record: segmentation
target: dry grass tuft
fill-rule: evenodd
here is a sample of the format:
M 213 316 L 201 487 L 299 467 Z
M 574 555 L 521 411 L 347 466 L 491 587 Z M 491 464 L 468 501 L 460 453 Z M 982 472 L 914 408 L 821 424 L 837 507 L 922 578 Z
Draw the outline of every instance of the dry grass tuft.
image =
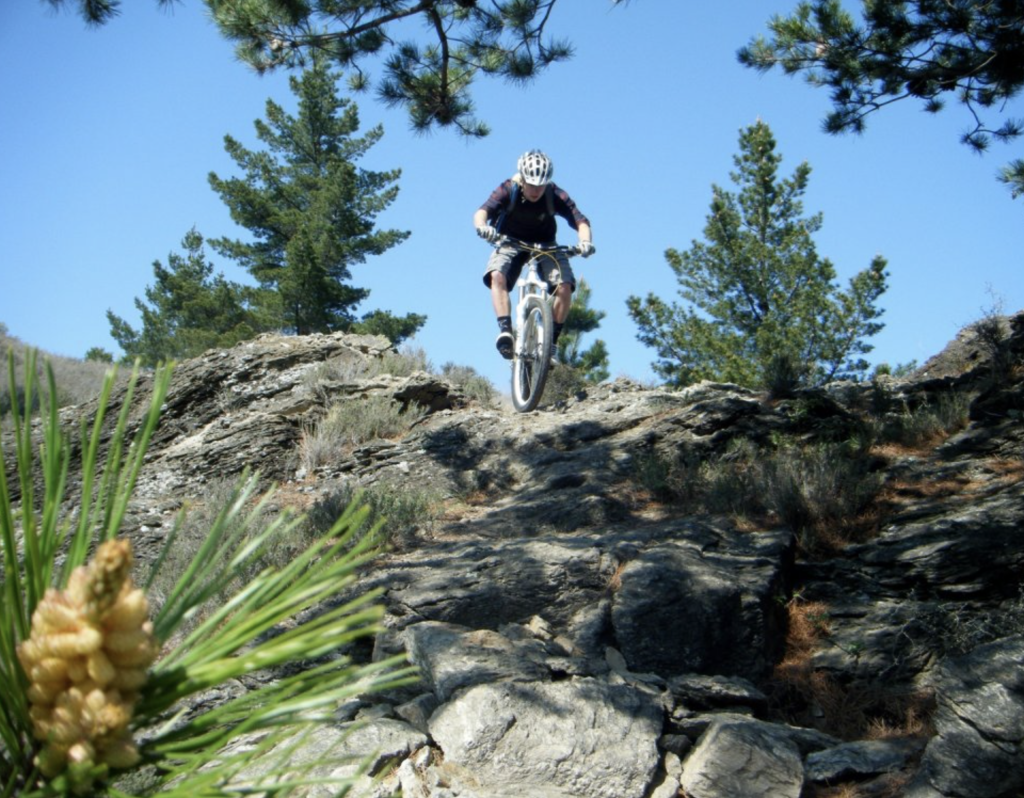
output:
M 428 412 L 420 406 L 404 406 L 388 396 L 369 396 L 362 399 L 351 398 L 330 406 L 326 415 L 317 423 L 304 429 L 300 445 L 300 458 L 307 472 L 311 473 L 319 467 L 336 463 L 357 446 L 373 440 L 401 437 Z
M 825 603 L 794 598 L 788 604 L 788 626 L 785 656 L 775 669 L 767 687 L 774 713 L 788 723 L 815 728 L 845 740 L 880 739 L 926 736 L 933 733 L 929 720 L 933 710 L 933 699 L 930 693 L 920 691 L 908 694 L 894 693 L 884 685 L 864 682 L 843 683 L 830 672 L 813 667 L 813 655 L 830 636 L 829 608 Z
M 823 786 L 811 787 L 805 798 L 864 798 L 864 795 L 856 784 L 841 784 L 839 785 Z
M 81 404 L 98 397 L 110 364 L 83 360 L 40 352 L 37 364 L 36 390 L 46 392 L 47 384 L 43 374 L 43 362 L 48 362 L 52 367 L 57 389 L 57 402 L 60 407 Z M 6 418 L 12 407 L 12 402 L 17 401 L 21 412 L 37 413 L 40 407 L 40 396 L 35 394 L 32 408 L 25 408 L 24 369 L 29 347 L 18 339 L 7 334 L 6 327 L 0 322 L 0 360 L 6 368 L 8 350 L 13 356 L 15 375 L 14 397 L 9 390 L 0 391 L 0 419 Z M 126 380 L 128 374 L 122 374 L 119 379 Z M 131 369 L 122 369 L 125 373 Z
M 828 605 L 823 602 L 803 601 L 795 597 L 787 605 L 788 612 L 787 653 L 791 656 L 804 660 L 818 647 L 823 639 L 829 636 L 831 629 Z
M 629 562 L 624 561 L 619 563 L 610 577 L 608 581 L 608 589 L 614 593 L 622 588 L 622 575 Z
M 655 501 L 731 518 L 740 529 L 760 529 L 786 526 L 796 533 L 802 552 L 808 556 L 831 556 L 851 542 L 870 538 L 881 525 L 882 515 L 877 499 L 884 482 L 872 456 L 855 442 L 806 445 L 784 440 L 762 448 L 746 440 L 715 459 L 702 460 L 695 452 L 681 452 L 671 461 L 652 453 L 644 453 L 635 458 L 634 472 L 638 498 L 646 496 Z

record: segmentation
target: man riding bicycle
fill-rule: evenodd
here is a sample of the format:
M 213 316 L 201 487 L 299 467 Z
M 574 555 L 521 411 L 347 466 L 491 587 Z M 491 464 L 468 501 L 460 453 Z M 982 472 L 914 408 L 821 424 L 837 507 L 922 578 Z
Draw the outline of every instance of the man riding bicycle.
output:
M 474 213 L 473 222 L 479 236 L 492 243 L 504 235 L 527 242 L 554 246 L 556 238 L 556 216 L 561 216 L 578 233 L 580 254 L 585 258 L 594 252 L 590 224 L 567 193 L 552 182 L 553 162 L 540 150 L 530 150 L 518 159 L 516 175 L 500 184 L 481 207 Z M 529 254 L 511 246 L 499 246 L 490 256 L 483 280 L 490 291 L 499 329 L 496 345 L 503 358 L 511 359 L 513 352 L 510 293 Z M 553 297 L 554 342 L 557 341 L 570 309 L 576 281 L 566 256 L 558 255 L 557 264 L 546 258 L 542 275 Z M 556 350 L 552 343 L 552 358 Z

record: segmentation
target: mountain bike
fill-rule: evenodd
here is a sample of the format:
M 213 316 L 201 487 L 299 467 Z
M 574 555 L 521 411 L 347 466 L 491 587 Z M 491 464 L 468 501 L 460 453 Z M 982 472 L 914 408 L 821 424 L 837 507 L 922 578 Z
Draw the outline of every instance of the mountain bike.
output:
M 509 237 L 501 237 L 494 244 L 495 248 L 509 246 L 530 255 L 523 267 L 515 286 L 517 297 L 514 317 L 512 371 L 512 399 L 515 410 L 527 413 L 536 407 L 542 395 L 548 374 L 554 337 L 553 296 L 549 293 L 547 284 L 541 276 L 540 267 L 543 258 L 551 258 L 558 268 L 558 254 L 570 257 L 580 254 L 577 246 L 548 246 L 523 242 Z

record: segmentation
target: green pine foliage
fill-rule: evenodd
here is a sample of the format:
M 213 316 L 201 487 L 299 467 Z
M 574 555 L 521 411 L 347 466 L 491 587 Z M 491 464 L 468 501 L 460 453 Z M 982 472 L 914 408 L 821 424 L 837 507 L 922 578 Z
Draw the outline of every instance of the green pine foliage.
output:
M 300 3 L 292 0 L 203 0 L 223 36 L 235 44 L 237 57 L 261 74 L 279 68 L 304 68 L 318 55 L 349 71 L 348 85 L 354 90 L 369 90 L 371 83 L 364 62 L 381 61 L 383 74 L 375 86 L 378 97 L 387 105 L 406 108 L 414 130 L 425 132 L 437 126 L 452 128 L 471 138 L 488 135 L 488 125 L 475 118 L 471 89 L 478 76 L 492 76 L 520 86 L 531 82 L 551 64 L 572 58 L 572 47 L 568 42 L 547 37 L 546 30 L 558 0 L 313 0 Z M 120 13 L 121 0 L 43 0 L 55 9 L 72 8 L 91 26 L 104 25 Z M 171 7 L 180 0 L 155 0 L 162 7 Z M 625 4 L 626 0 L 611 0 L 611 5 Z M 411 32 L 424 31 L 423 39 Z
M 43 0 L 56 10 L 61 10 L 72 6 L 87 25 L 97 27 L 107 23 L 120 14 L 121 0 Z M 179 0 L 156 0 L 158 6 L 170 9 Z
M 605 341 L 598 339 L 588 349 L 582 350 L 581 340 L 584 335 L 597 329 L 606 315 L 604 311 L 593 310 L 590 306 L 591 289 L 585 280 L 580 279 L 574 293 L 573 302 L 558 342 L 558 362 L 578 370 L 582 373 L 586 382 L 594 384 L 602 382 L 609 377 L 608 364 L 608 352 Z
M 544 31 L 558 0 L 511 0 L 420 2 L 416 0 L 315 0 L 299 4 L 289 0 L 257 0 L 243 4 L 229 0 L 204 0 L 223 36 L 234 42 L 239 59 L 261 73 L 281 67 L 290 68 L 305 66 L 312 53 L 323 54 L 353 75 L 349 82 L 353 90 L 370 87 L 361 65 L 372 58 L 383 63 L 382 75 L 374 88 L 385 104 L 406 109 L 414 129 L 425 132 L 436 126 L 450 128 L 472 137 L 488 135 L 488 125 L 477 119 L 470 89 L 478 76 L 494 76 L 519 85 L 529 83 L 549 65 L 570 58 L 573 50 L 567 42 L 552 39 Z
M 886 261 L 880 257 L 852 278 L 846 291 L 837 286 L 835 266 L 817 253 L 812 236 L 822 226 L 822 215 L 804 216 L 801 198 L 806 190 L 811 169 L 805 162 L 788 179 L 777 176 L 781 158 L 768 125 L 760 121 L 742 131 L 732 180 L 740 189 L 735 195 L 715 185 L 703 242 L 694 241 L 689 251 L 667 250 L 666 258 L 677 279 L 684 304 L 667 303 L 651 293 L 644 300 L 632 295 L 627 301 L 628 312 L 639 327 L 638 339 L 658 352 L 654 370 L 672 384 L 682 386 L 704 379 L 732 382 L 762 389 L 777 384 L 781 375 L 796 385 L 816 385 L 832 379 L 862 376 L 869 364 L 860 357 L 873 349 L 865 341 L 884 326 L 877 321 L 883 311 L 874 304 L 886 288 Z
M 1008 102 L 1018 95 L 1024 83 L 1024 6 L 1018 2 L 951 2 L 944 0 L 889 1 L 862 0 L 863 20 L 859 25 L 837 0 L 800 1 L 791 16 L 775 16 L 769 23 L 770 39 L 759 35 L 738 53 L 741 63 L 763 72 L 779 66 L 789 75 L 802 73 L 811 85 L 829 89 L 834 109 L 824 121 L 827 132 L 863 131 L 867 116 L 896 101 L 919 99 L 927 112 L 939 112 L 950 95 L 966 106 L 972 124 L 961 140 L 981 153 L 994 140 L 1006 142 L 1018 138 L 1024 130 L 1023 120 L 1006 117 L 995 126 L 988 119 L 1005 115 Z M 998 178 L 1008 184 L 1014 197 L 1024 192 L 1024 160 L 1017 159 L 1002 169 Z
M 355 308 L 369 296 L 369 290 L 351 286 L 351 268 L 407 239 L 409 232 L 375 229 L 375 219 L 397 198 L 399 170 L 380 172 L 362 169 L 355 163 L 384 136 L 380 125 L 358 138 L 358 107 L 335 94 L 335 76 L 318 57 L 311 68 L 289 82 L 299 104 L 296 118 L 268 99 L 265 120 L 256 120 L 256 137 L 265 145 L 263 150 L 251 151 L 229 135 L 225 137 L 225 148 L 244 176 L 224 179 L 211 172 L 208 182 L 227 205 L 236 224 L 252 232 L 252 241 L 224 238 L 209 241 L 215 251 L 241 264 L 266 292 L 261 297 L 273 299 L 260 309 L 276 318 L 275 328 L 301 335 L 320 332 L 359 331 Z M 425 322 L 425 317 L 412 314 L 402 319 L 388 319 L 371 313 L 362 323 L 376 331 L 393 331 L 397 338 L 408 337 Z
M 396 316 L 389 311 L 378 310 L 365 314 L 359 321 L 352 324 L 349 331 L 356 334 L 373 335 L 379 335 L 387 338 L 393 345 L 397 346 L 411 338 L 426 322 L 427 316 L 419 314 L 411 313 L 404 316 Z
M 153 367 L 159 363 L 195 357 L 212 348 L 228 348 L 271 328 L 273 322 L 257 309 L 258 290 L 228 281 L 223 274 L 213 275 L 213 265 L 206 259 L 203 236 L 193 227 L 182 240 L 183 254 L 169 253 L 166 268 L 158 261 L 153 264 L 155 283 L 145 289 L 146 301 L 136 298 L 135 303 L 142 320 L 141 328 L 136 330 L 127 321 L 108 310 L 107 314 L 112 336 L 124 353 L 126 363 L 139 359 L 144 366 Z
M 100 347 L 91 347 L 86 352 L 84 358 L 85 362 L 91 362 L 109 364 L 113 364 L 114 360 L 113 354 L 106 350 Z

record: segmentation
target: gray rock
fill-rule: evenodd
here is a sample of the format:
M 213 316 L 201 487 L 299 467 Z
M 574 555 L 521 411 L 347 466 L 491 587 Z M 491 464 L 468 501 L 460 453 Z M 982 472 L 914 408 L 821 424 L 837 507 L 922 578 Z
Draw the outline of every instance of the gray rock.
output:
M 244 784 L 274 768 L 301 767 L 308 778 L 329 780 L 349 780 L 352 784 L 351 798 L 382 798 L 393 794 L 393 787 L 383 779 L 385 766 L 401 761 L 428 742 L 427 737 L 404 723 L 389 719 L 376 719 L 369 722 L 319 728 L 296 749 L 283 751 L 269 750 L 251 767 L 238 775 L 234 783 Z M 330 798 L 337 795 L 337 786 L 328 783 L 307 787 L 302 794 L 307 798 Z M 253 744 L 259 741 L 244 738 L 235 742 L 235 747 Z
M 757 721 L 757 728 L 762 732 L 785 740 L 793 745 L 802 756 L 837 746 L 841 743 L 839 739 L 814 729 L 762 721 Z M 710 728 L 716 724 L 736 723 L 741 725 L 756 719 L 751 716 L 732 712 L 703 713 L 674 721 L 679 733 L 696 742 L 703 738 Z
M 668 689 L 674 698 L 688 708 L 703 709 L 719 709 L 729 707 L 741 706 L 763 711 L 767 705 L 767 697 L 749 681 L 743 678 L 697 674 L 684 674 L 669 680 Z
M 433 693 L 426 693 L 396 707 L 394 713 L 418 731 L 429 733 L 428 721 L 431 714 L 437 709 L 438 703 L 437 699 Z
M 1024 667 L 1024 637 L 1018 635 L 977 648 L 967 656 L 945 662 L 939 670 L 934 685 L 939 706 L 934 720 L 938 734 L 928 743 L 923 760 L 919 791 L 925 791 L 930 787 L 957 798 L 1000 798 L 1024 794 Z
M 853 742 L 809 754 L 805 760 L 806 778 L 810 781 L 818 783 L 836 783 L 852 780 L 861 780 L 872 776 L 899 771 L 907 765 L 909 759 L 923 748 L 924 742 L 919 740 L 897 740 L 873 740 Z
M 785 588 L 784 565 L 791 553 L 791 535 L 759 535 L 756 544 L 745 537 L 720 530 L 702 530 L 709 542 L 694 546 L 689 539 L 657 544 L 626 565 L 621 572 L 621 587 L 614 595 L 611 616 L 615 636 L 631 670 L 672 676 L 690 672 L 718 674 L 756 679 L 764 677 L 781 650 L 781 631 L 784 627 L 784 610 L 774 598 Z
M 717 720 L 711 724 L 685 762 L 681 783 L 688 798 L 798 798 L 803 788 L 804 772 L 800 752 L 791 741 L 776 734 L 771 727 L 756 720 L 731 718 Z
M 508 681 L 534 681 L 546 679 L 549 673 L 544 663 L 546 650 L 539 642 L 532 640 L 510 640 L 499 633 L 484 629 L 473 629 L 435 622 L 423 622 L 409 627 L 404 633 L 411 661 L 419 667 L 424 680 L 441 702 L 447 701 L 457 690 L 484 683 Z
M 562 628 L 582 607 L 601 600 L 610 576 L 602 559 L 600 538 L 568 535 L 564 538 L 485 541 L 453 544 L 410 553 L 395 572 L 383 570 L 376 576 L 389 588 L 388 599 L 398 626 L 422 620 L 440 621 L 476 628 L 497 629 L 508 623 L 521 623 L 538 614 Z
M 913 590 L 927 590 L 948 598 L 965 599 L 992 595 L 992 586 L 1002 583 L 1005 597 L 1013 596 L 1024 572 L 1024 552 L 1017 543 L 1024 509 L 1018 489 L 1008 484 L 1005 489 L 978 496 L 954 513 L 945 507 L 926 518 L 891 527 L 874 541 L 851 549 L 849 554 L 872 568 L 879 585 L 901 595 Z M 976 530 L 973 534 L 964 535 L 966 529 Z
M 443 753 L 446 761 L 468 770 L 480 784 L 509 793 L 587 798 L 643 798 L 654 777 L 660 761 L 657 744 L 662 724 L 661 709 L 640 691 L 591 679 L 575 679 L 551 683 L 509 683 L 485 684 L 470 688 L 440 708 L 430 720 L 430 732 Z

